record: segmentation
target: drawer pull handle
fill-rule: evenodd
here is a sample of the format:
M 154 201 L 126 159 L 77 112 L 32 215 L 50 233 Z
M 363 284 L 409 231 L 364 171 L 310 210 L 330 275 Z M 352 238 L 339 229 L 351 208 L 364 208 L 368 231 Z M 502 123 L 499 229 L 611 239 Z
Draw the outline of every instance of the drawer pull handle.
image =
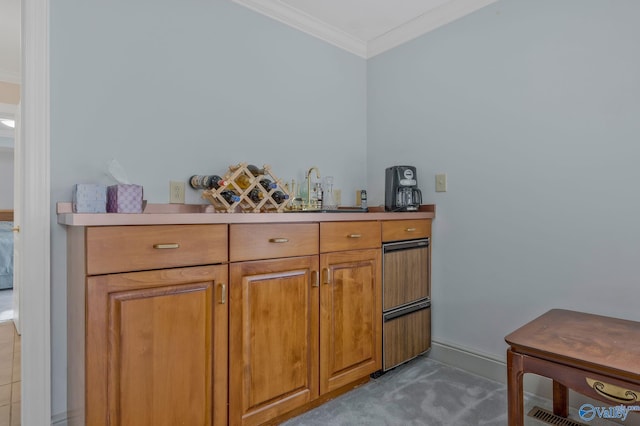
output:
M 312 283 L 312 287 L 319 287 L 319 273 L 318 271 L 314 271 L 313 274 Z
M 585 378 L 589 386 L 600 395 L 610 400 L 620 403 L 626 404 L 638 401 L 638 396 L 635 392 L 610 384 L 605 383 L 589 378 Z
M 328 268 L 324 268 L 323 271 L 324 278 L 323 283 L 326 284 L 331 284 L 330 273 L 329 269 Z
M 226 302 L 227 296 L 227 292 L 226 285 L 223 283 L 220 284 L 221 288 L 221 299 L 220 304 L 225 304 Z
M 351 234 L 347 236 L 349 237 L 347 238 L 353 238 L 351 239 L 360 238 L 362 237 L 362 234 Z
M 272 238 L 268 240 L 270 241 L 268 242 L 273 243 L 285 243 L 289 242 L 289 239 L 287 238 Z
M 408 228 L 407 227 L 406 232 L 415 232 L 416 230 L 416 228 Z
M 153 247 L 155 249 L 177 249 L 181 246 L 177 243 L 171 243 L 169 244 L 154 244 Z

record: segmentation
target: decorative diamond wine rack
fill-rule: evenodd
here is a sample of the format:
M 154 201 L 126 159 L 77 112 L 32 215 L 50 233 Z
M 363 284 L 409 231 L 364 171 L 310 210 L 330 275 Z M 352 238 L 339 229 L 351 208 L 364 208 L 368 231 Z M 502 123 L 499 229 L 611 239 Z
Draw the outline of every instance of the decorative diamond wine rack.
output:
M 289 191 L 275 175 L 271 171 L 270 166 L 264 165 L 262 169 L 263 173 L 254 175 L 247 167 L 247 163 L 240 163 L 236 165 L 230 166 L 228 172 L 222 177 L 226 184 L 216 189 L 208 189 L 203 191 L 202 198 L 208 200 L 214 207 L 216 211 L 232 213 L 233 212 L 283 212 L 291 199 L 291 195 Z M 230 190 L 240 198 L 239 201 L 229 202 L 223 197 L 222 192 Z M 269 179 L 278 186 L 274 188 L 264 188 L 259 182 L 264 179 Z M 279 203 L 274 198 L 274 194 L 279 191 L 289 197 Z M 255 201 L 249 197 L 252 192 L 258 195 L 259 200 Z

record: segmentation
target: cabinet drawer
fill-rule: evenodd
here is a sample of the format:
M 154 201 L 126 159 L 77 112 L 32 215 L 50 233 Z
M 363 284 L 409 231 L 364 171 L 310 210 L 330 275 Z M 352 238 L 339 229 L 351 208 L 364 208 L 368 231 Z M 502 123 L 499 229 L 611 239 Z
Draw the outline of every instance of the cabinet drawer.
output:
M 431 220 L 427 219 L 409 220 L 385 221 L 382 222 L 382 241 L 386 242 L 391 241 L 407 240 L 421 238 L 426 238 L 431 236 Z
M 357 222 L 324 222 L 320 224 L 320 251 L 324 253 L 327 252 L 369 248 L 379 248 L 381 245 L 381 232 L 379 222 L 371 221 L 361 221 Z
M 87 275 L 122 272 L 148 270 L 219 263 L 227 261 L 228 256 L 227 243 L 227 225 L 155 225 L 151 226 L 125 226 L 89 227 L 86 232 L 87 262 Z
M 244 224 L 230 225 L 230 262 L 263 259 L 300 256 L 318 254 L 318 224 L 312 223 L 296 224 Z

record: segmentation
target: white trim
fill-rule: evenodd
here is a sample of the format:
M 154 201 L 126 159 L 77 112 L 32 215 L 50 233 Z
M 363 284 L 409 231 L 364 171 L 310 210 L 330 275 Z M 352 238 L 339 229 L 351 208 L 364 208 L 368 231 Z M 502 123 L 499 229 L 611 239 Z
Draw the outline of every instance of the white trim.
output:
M 15 131 L 10 129 L 0 128 L 0 137 L 13 139 L 15 136 Z M 1 143 L 0 142 L 0 146 L 13 149 L 13 145 L 8 146 Z
M 234 2 L 306 33 L 366 59 L 366 42 L 358 39 L 343 31 L 299 10 L 275 0 L 233 0 Z
M 505 356 L 502 360 L 494 356 L 480 353 L 472 349 L 441 340 L 434 339 L 432 343 L 432 347 L 427 356 L 432 359 L 477 375 L 506 385 L 507 380 L 506 355 L 507 346 L 505 343 Z M 525 374 L 523 381 L 524 392 L 548 400 L 552 400 L 552 379 L 532 374 Z M 598 406 L 603 404 L 570 389 L 570 407 L 576 409 L 586 402 Z
M 17 109 L 17 105 L 14 104 L 0 103 L 0 116 L 14 118 Z
M 5 70 L 0 70 L 0 81 L 3 82 L 15 84 L 20 84 L 21 82 L 21 78 L 20 74 L 16 74 L 16 73 Z
M 23 251 L 22 258 L 29 259 L 28 268 L 23 268 L 20 310 L 22 333 L 21 343 L 22 349 L 21 425 L 26 426 L 51 425 L 51 409 L 50 296 L 50 251 L 51 205 L 50 201 L 49 62 L 49 0 L 22 0 L 22 69 L 23 75 L 21 121 L 23 195 L 21 211 L 22 218 L 21 237 Z
M 463 369 L 467 371 L 497 382 L 506 383 L 506 364 L 504 360 L 501 360 L 491 355 L 482 354 L 475 350 L 441 340 L 433 339 L 432 343 L 432 347 L 428 354 L 429 358 Z
M 62 413 L 52 416 L 51 423 L 52 426 L 67 426 L 68 424 L 68 419 L 69 417 L 66 411 Z
M 367 46 L 367 58 L 370 58 L 400 45 L 447 24 L 497 1 L 498 0 L 450 0 L 442 5 L 370 41 Z
M 16 111 L 17 105 L 12 104 L 0 103 L 0 118 L 10 118 L 14 119 Z M 11 129 L 4 128 L 4 126 L 0 125 L 0 137 L 13 139 L 15 136 L 15 130 Z M 9 148 L 13 149 L 13 145 L 8 146 L 0 143 L 0 147 L 5 148 Z
M 288 5 L 276 0 L 233 0 L 234 2 L 327 42 L 363 58 L 367 59 L 406 42 L 473 12 L 498 0 L 449 0 L 441 6 L 420 16 L 369 41 L 359 39 L 344 31 Z

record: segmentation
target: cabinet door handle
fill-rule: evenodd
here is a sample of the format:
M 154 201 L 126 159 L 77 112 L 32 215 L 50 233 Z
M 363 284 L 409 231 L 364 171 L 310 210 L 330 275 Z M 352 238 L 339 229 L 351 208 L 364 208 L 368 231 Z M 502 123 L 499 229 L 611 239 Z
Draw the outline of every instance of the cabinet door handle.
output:
M 225 304 L 226 302 L 227 296 L 227 292 L 226 285 L 223 283 L 220 284 L 221 288 L 221 297 L 220 304 Z
M 330 272 L 328 268 L 324 268 L 323 271 L 324 278 L 323 283 L 326 284 L 331 284 Z
M 352 234 L 348 235 L 348 238 L 361 238 L 362 236 L 362 234 Z
M 270 241 L 268 242 L 273 243 L 285 243 L 289 242 L 289 239 L 287 238 L 272 238 L 268 240 Z
M 167 244 L 154 244 L 153 247 L 155 249 L 177 249 L 181 246 L 177 243 L 169 243 Z
M 312 286 L 313 287 L 319 287 L 319 272 L 317 271 L 313 271 Z
M 408 228 L 407 227 L 406 232 L 415 232 L 416 230 L 416 228 Z

